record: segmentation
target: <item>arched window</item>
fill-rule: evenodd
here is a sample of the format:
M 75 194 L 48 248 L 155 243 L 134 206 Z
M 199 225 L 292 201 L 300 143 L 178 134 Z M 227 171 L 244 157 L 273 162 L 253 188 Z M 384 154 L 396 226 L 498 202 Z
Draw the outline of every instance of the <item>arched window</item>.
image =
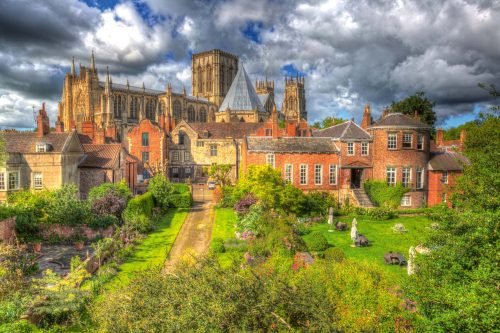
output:
M 164 115 L 165 114 L 166 106 L 165 102 L 162 100 L 161 99 L 159 106 L 159 113 L 160 115 Z
M 178 123 L 181 119 L 181 115 L 182 109 L 180 101 L 177 100 L 173 102 L 173 117 L 176 123 Z
M 199 121 L 204 123 L 207 122 L 207 112 L 205 108 L 203 107 L 202 107 L 199 112 Z
M 155 119 L 156 101 L 154 100 L 148 100 L 146 104 L 146 118 L 152 121 L 156 120 Z
M 138 102 L 138 98 L 137 97 L 133 97 L 131 98 L 130 107 L 130 118 L 133 119 L 137 119 Z
M 188 118 L 188 122 L 195 122 L 196 120 L 195 110 L 194 109 L 192 105 L 191 104 L 188 108 L 187 113 L 188 113 L 187 118 Z
M 212 71 L 211 66 L 207 66 L 206 71 L 207 78 L 206 85 L 206 90 L 207 92 L 211 92 L 212 90 Z
M 202 67 L 200 66 L 198 66 L 198 73 L 197 78 L 198 88 L 198 92 L 201 93 L 203 92 L 203 74 Z
M 118 95 L 114 97 L 114 118 L 118 119 L 121 118 L 122 114 L 123 104 L 123 99 L 121 95 Z

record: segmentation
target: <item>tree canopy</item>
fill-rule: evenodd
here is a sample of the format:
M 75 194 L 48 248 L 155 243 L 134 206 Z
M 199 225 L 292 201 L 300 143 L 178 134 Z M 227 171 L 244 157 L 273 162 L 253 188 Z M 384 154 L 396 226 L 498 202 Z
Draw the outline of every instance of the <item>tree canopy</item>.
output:
M 437 119 L 435 111 L 433 109 L 436 103 L 432 101 L 425 96 L 425 92 L 421 91 L 398 102 L 393 101 L 389 107 L 389 112 L 395 112 L 402 113 L 407 115 L 414 116 L 416 111 L 419 116 L 421 121 L 425 123 L 430 125 L 434 125 Z
M 322 129 L 330 127 L 335 125 L 340 124 L 348 120 L 341 118 L 337 118 L 330 116 L 329 116 L 320 121 L 318 121 L 312 124 L 311 127 L 317 129 Z

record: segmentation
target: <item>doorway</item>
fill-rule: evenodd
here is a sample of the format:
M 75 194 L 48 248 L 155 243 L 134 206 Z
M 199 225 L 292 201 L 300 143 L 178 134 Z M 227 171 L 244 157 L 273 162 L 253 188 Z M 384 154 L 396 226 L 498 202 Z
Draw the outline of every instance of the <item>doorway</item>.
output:
M 361 186 L 363 171 L 363 169 L 359 168 L 354 168 L 352 169 L 351 170 L 351 188 L 356 189 L 360 188 Z

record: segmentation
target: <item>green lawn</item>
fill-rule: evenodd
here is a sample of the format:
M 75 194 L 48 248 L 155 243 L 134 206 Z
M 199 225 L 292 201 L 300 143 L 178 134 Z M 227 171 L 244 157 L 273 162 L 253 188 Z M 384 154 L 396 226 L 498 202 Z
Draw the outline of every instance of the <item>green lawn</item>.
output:
M 216 208 L 214 222 L 211 239 L 220 238 L 224 240 L 231 238 L 235 238 L 235 224 L 237 220 L 236 214 L 232 208 Z M 234 255 L 241 257 L 241 253 L 226 252 L 217 254 L 218 259 L 221 266 L 226 266 L 230 264 Z
M 328 232 L 329 225 L 325 223 L 314 225 L 309 229 L 312 231 L 319 231 L 323 233 L 330 244 L 343 250 L 348 258 L 360 260 L 366 260 L 377 263 L 393 275 L 398 278 L 406 276 L 406 269 L 398 266 L 386 265 L 383 258 L 384 254 L 390 251 L 402 253 L 407 260 L 409 247 L 418 245 L 424 238 L 430 224 L 430 222 L 427 217 L 423 216 L 401 217 L 386 221 L 376 221 L 364 216 L 357 217 L 358 225 L 358 232 L 366 236 L 371 242 L 370 247 L 351 247 L 350 231 L 340 231 Z M 394 232 L 391 228 L 397 223 L 402 223 L 408 232 L 400 234 Z M 346 222 L 351 226 L 353 217 L 341 217 L 337 219 Z M 305 238 L 311 237 L 311 233 L 303 237 Z
M 187 215 L 189 209 L 170 209 L 163 218 L 160 223 L 154 231 L 147 235 L 145 239 L 138 245 L 135 248 L 132 255 L 120 266 L 118 274 L 110 281 L 106 285 L 105 289 L 115 289 L 127 284 L 133 276 L 135 272 L 142 271 L 149 268 L 154 268 L 161 269 L 165 259 L 170 250 L 181 227 Z

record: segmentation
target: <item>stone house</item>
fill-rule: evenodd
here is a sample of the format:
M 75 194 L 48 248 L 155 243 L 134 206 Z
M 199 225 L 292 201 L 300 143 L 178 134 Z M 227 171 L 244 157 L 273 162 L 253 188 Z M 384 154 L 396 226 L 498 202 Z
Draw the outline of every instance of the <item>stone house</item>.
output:
M 0 173 L 0 201 L 5 201 L 9 193 L 25 189 L 56 189 L 67 184 L 74 184 L 78 186 L 80 182 L 79 164 L 84 156 L 84 150 L 76 130 L 62 133 L 50 132 L 49 119 L 44 104 L 37 117 L 37 132 L 4 131 L 6 154 L 6 162 Z

